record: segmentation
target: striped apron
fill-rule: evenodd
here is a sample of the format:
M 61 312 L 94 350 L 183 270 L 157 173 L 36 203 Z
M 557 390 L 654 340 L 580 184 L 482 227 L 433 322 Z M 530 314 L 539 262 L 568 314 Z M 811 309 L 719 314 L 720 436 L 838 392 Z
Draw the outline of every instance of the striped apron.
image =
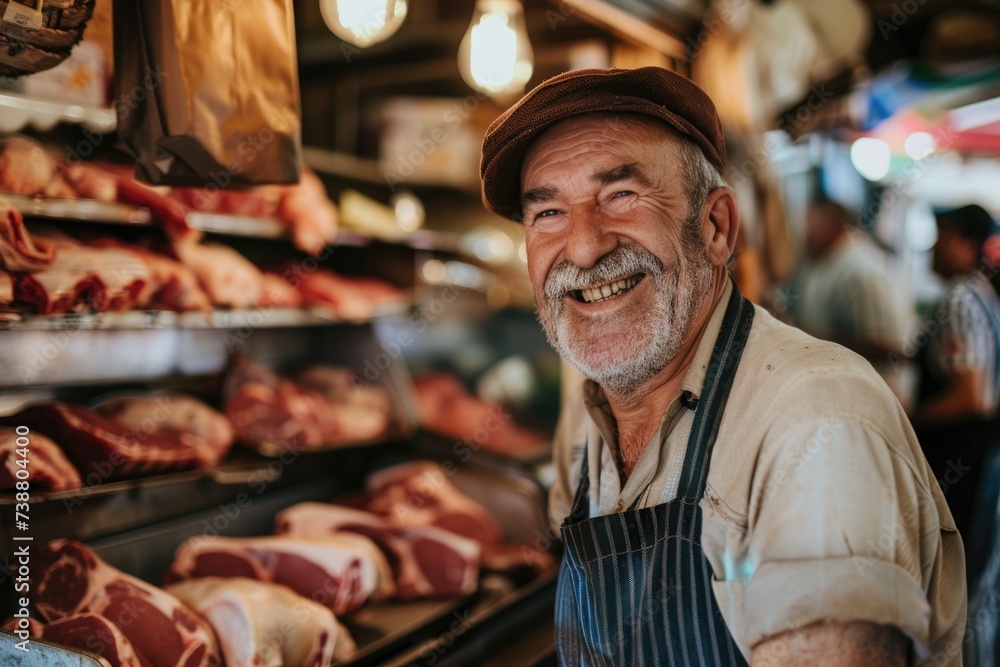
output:
M 734 376 L 753 321 L 754 307 L 734 286 L 697 406 L 675 500 L 657 506 L 588 518 L 589 490 L 588 456 L 585 451 L 580 480 L 570 514 L 561 529 L 565 549 L 556 594 L 556 641 L 561 666 L 587 665 L 617 667 L 638 665 L 687 667 L 747 664 L 723 620 L 711 590 L 712 569 L 700 545 L 702 513 L 699 503 L 704 493 L 712 451 Z

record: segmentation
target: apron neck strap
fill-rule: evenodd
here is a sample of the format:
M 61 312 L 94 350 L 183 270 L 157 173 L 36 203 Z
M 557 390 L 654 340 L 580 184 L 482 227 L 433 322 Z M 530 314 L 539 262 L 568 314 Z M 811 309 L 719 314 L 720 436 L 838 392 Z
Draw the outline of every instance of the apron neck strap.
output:
M 712 451 L 739 362 L 749 335 L 755 313 L 754 306 L 742 296 L 735 282 L 731 281 L 732 291 L 713 351 L 694 417 L 676 497 L 701 499 L 705 490 Z

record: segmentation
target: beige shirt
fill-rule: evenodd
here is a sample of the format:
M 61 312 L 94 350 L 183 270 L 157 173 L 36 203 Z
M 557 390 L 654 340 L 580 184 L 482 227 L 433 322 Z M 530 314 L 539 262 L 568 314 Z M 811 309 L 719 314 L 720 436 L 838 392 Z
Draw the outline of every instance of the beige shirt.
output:
M 912 639 L 921 665 L 961 665 L 961 644 L 966 621 L 965 563 L 962 543 L 939 487 L 922 454 L 907 417 L 883 381 L 862 358 L 840 346 L 815 339 L 757 309 L 712 455 L 703 507 L 702 546 L 714 570 L 713 592 L 725 621 L 746 659 L 761 640 L 819 621 L 865 621 L 897 627 Z M 616 462 L 614 429 L 602 392 L 594 383 L 580 379 L 568 387 L 554 445 L 556 477 L 550 492 L 550 519 L 556 529 L 568 513 L 578 481 L 583 450 L 589 454 L 591 516 L 657 505 L 674 499 L 694 412 L 675 399 L 622 489 Z M 699 396 L 731 290 L 728 286 L 709 322 L 682 388 Z

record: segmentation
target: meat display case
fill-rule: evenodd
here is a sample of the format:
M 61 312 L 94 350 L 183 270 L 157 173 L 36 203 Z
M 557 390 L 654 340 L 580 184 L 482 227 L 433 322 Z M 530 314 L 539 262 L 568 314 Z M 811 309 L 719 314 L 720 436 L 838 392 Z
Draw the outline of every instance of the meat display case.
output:
M 155 311 L 18 317 L 0 320 L 0 416 L 14 413 L 27 403 L 49 400 L 91 403 L 111 390 L 181 390 L 210 400 L 217 395 L 221 376 L 234 345 L 249 357 L 277 368 L 293 367 L 308 361 L 355 367 L 381 353 L 378 321 L 410 312 L 413 302 L 380 307 L 365 321 L 346 321 L 324 308 L 272 309 L 262 321 L 257 310 L 216 310 L 208 314 Z M 212 470 L 176 473 L 100 485 L 73 492 L 31 493 L 31 534 L 36 543 L 60 537 L 80 539 L 113 566 L 157 585 L 175 549 L 186 538 L 210 530 L 229 537 L 270 534 L 276 512 L 297 502 L 330 499 L 357 491 L 368 474 L 386 464 L 422 458 L 448 461 L 449 451 L 418 430 L 408 368 L 399 356 L 375 380 L 391 397 L 394 427 L 383 441 L 304 454 L 287 463 L 238 450 Z M 526 582 L 492 574 L 483 578 L 476 594 L 464 598 L 381 603 L 345 620 L 359 646 L 355 665 L 482 664 L 511 648 L 511 638 L 535 631 L 539 665 L 551 659 L 550 623 L 555 574 L 552 570 Z M 496 515 L 508 539 L 531 542 L 546 530 L 542 487 L 523 464 L 485 453 L 466 463 L 457 462 L 456 484 Z M 148 214 L 134 207 L 78 205 L 29 200 L 17 203 L 26 216 L 59 224 L 149 225 Z M 410 274 L 428 253 L 453 253 L 458 244 L 450 236 L 426 231 L 389 245 L 353 232 L 341 232 L 338 244 L 377 253 L 386 247 L 401 246 L 411 259 Z M 284 238 L 272 221 L 206 215 L 193 224 L 233 244 Z M 0 608 L 7 618 L 15 608 L 10 565 L 15 522 L 14 501 L 0 496 L 0 530 L 7 548 L 0 574 L 4 592 Z M 29 661 L 16 653 L 5 664 L 98 665 L 100 658 L 48 645 Z M 254 500 L 233 518 L 226 512 L 242 494 Z M 0 634 L 0 655 L 7 655 L 14 636 Z M 346 254 L 334 252 L 333 267 Z M 461 633 L 448 630 L 461 619 Z

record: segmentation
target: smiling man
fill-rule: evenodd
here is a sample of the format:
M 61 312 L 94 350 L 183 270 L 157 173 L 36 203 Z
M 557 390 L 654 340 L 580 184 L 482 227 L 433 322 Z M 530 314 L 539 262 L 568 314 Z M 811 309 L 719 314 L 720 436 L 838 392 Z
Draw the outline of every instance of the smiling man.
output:
M 559 354 L 587 379 L 569 388 L 554 446 L 557 478 L 551 492 L 550 512 L 563 537 L 564 553 L 557 595 L 556 638 L 562 665 L 960 665 L 966 601 L 962 544 L 946 505 L 899 403 L 867 362 L 844 348 L 814 339 L 780 323 L 742 298 L 728 271 L 740 221 L 735 198 L 722 177 L 726 149 L 715 108 L 704 92 L 683 77 L 658 67 L 633 70 L 585 70 L 566 73 L 539 85 L 493 123 L 484 141 L 481 169 L 485 206 L 525 225 L 529 273 L 542 326 Z

